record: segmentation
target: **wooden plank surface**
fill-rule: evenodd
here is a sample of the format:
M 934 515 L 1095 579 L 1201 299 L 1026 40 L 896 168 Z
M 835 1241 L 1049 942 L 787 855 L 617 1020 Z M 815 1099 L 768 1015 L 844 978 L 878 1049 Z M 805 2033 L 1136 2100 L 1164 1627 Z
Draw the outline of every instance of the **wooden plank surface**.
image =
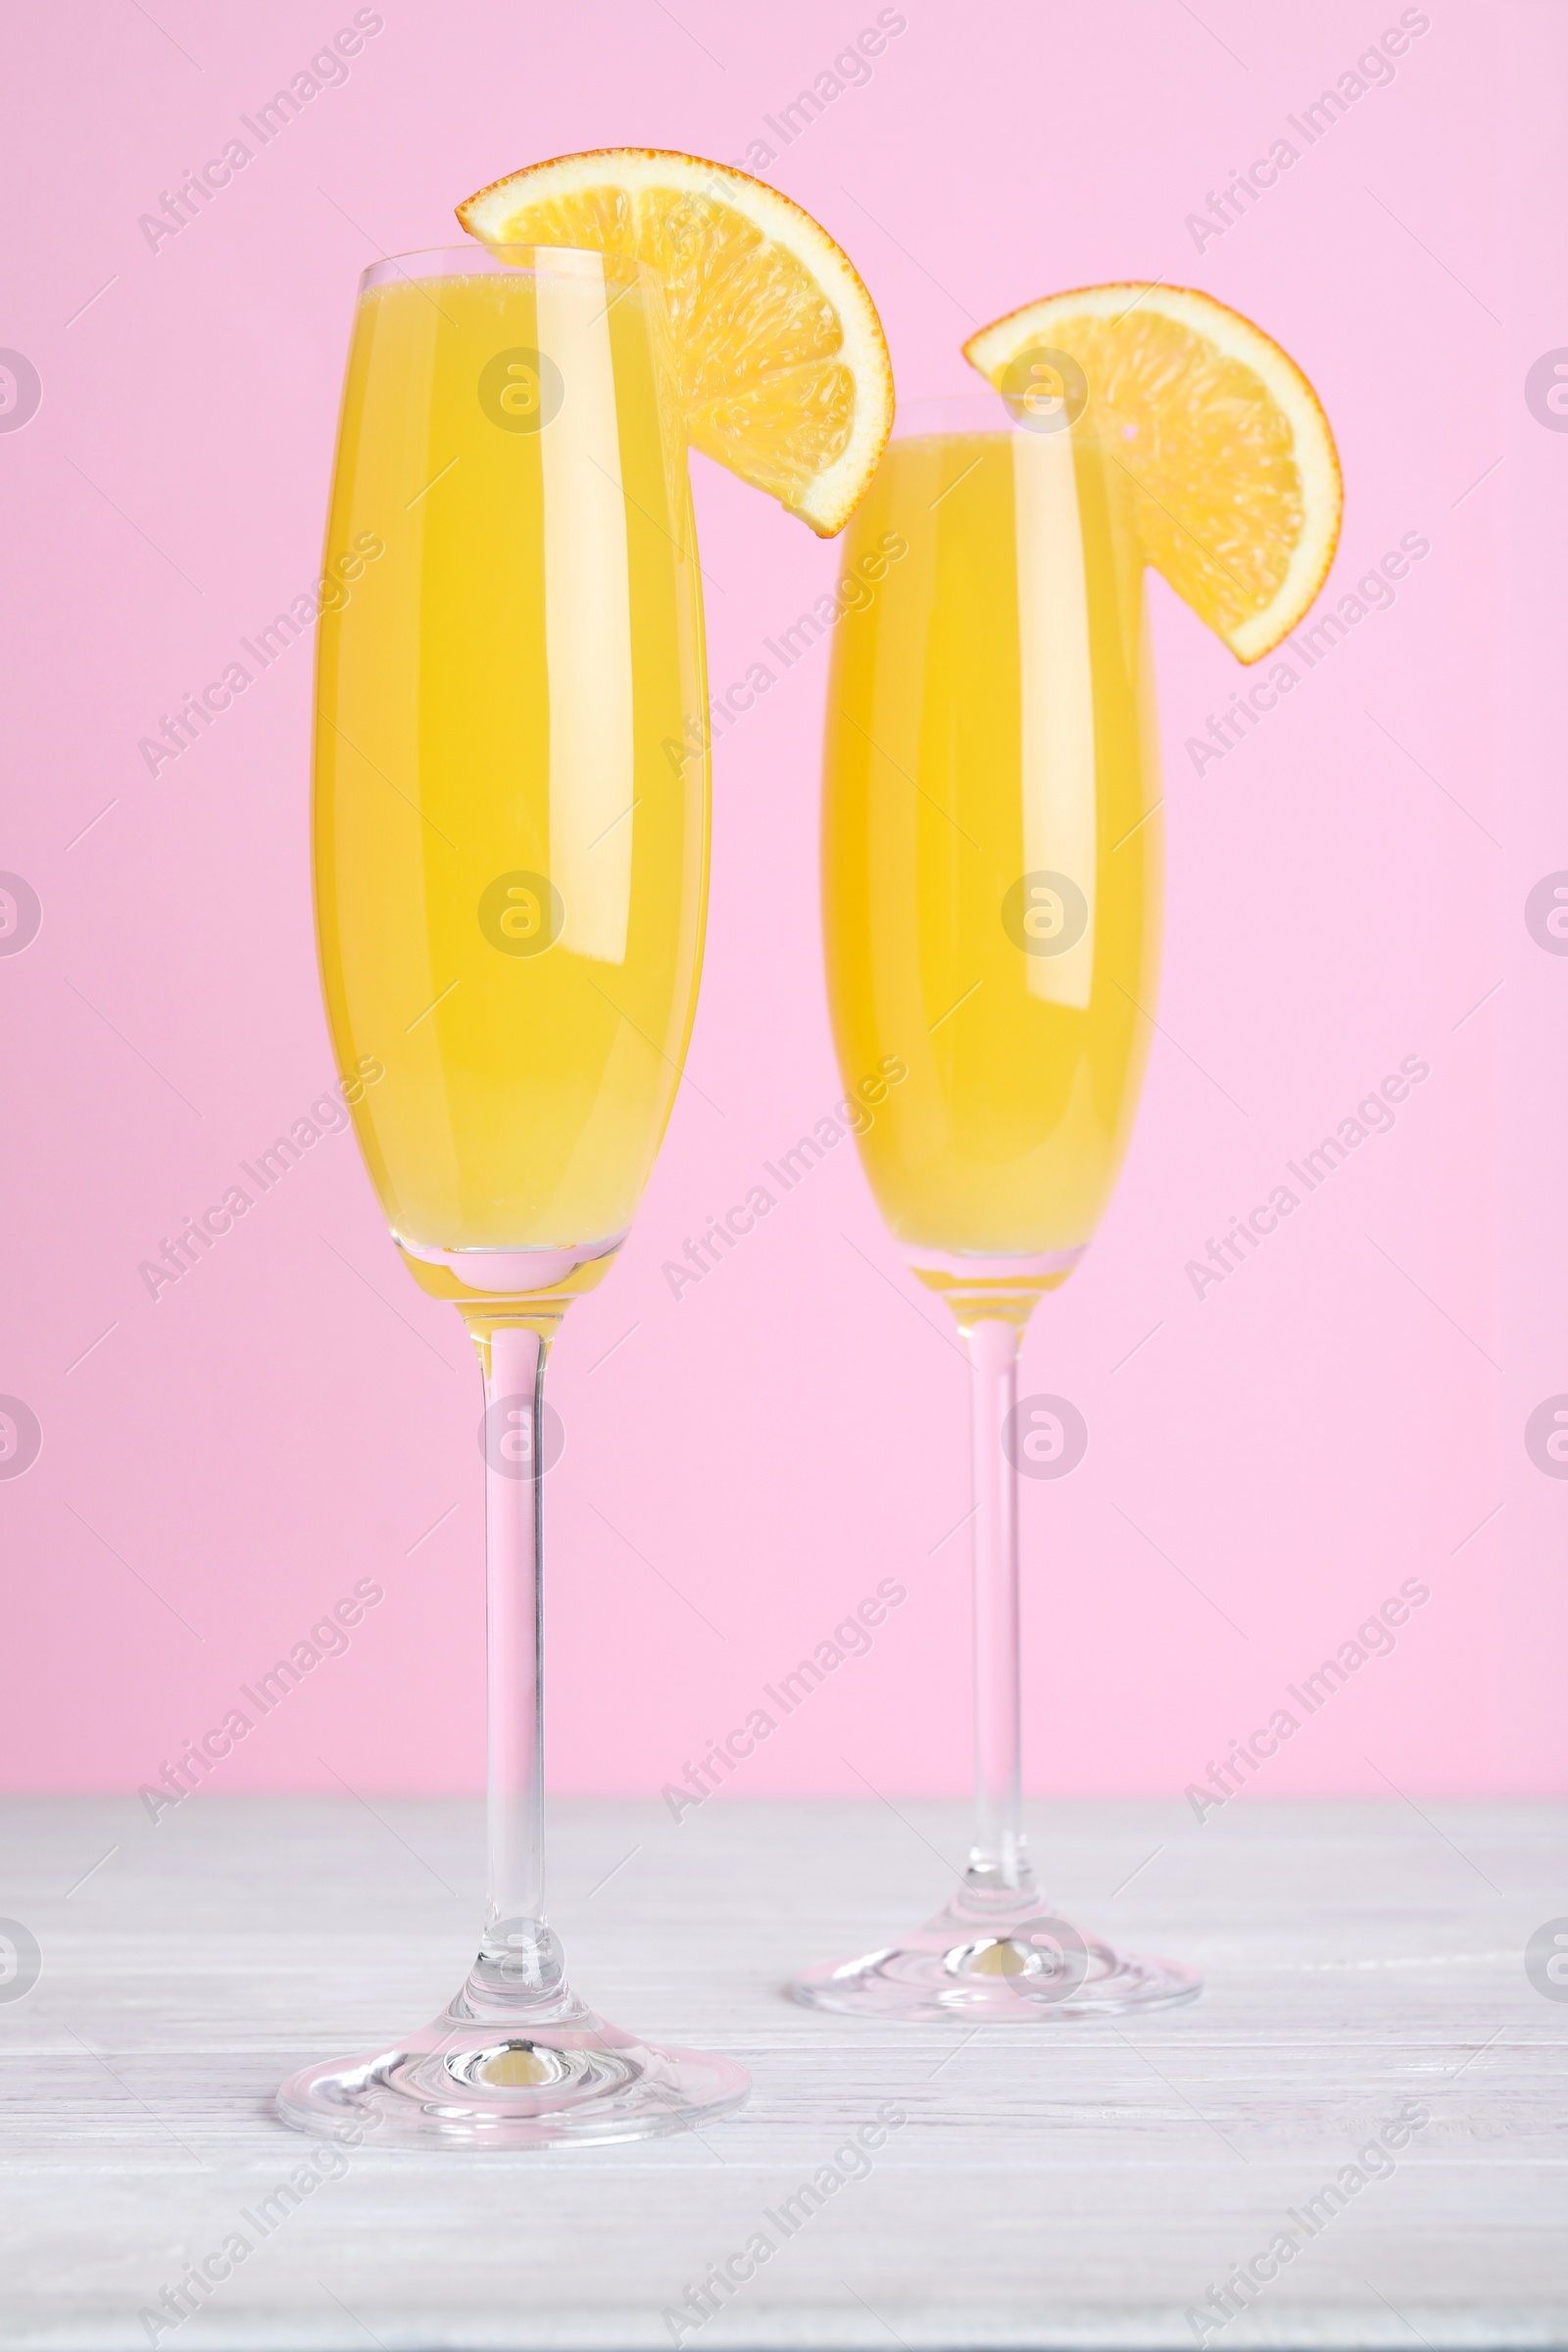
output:
M 1035 1850 L 1057 1904 L 1085 1927 L 1201 1967 L 1207 1989 L 1198 2005 L 1136 2023 L 995 2030 L 857 2024 L 793 2009 L 777 1990 L 792 1963 L 866 1947 L 937 1906 L 965 1836 L 961 1807 L 747 1802 L 722 1797 L 677 1825 L 656 1804 L 564 1802 L 553 1814 L 554 1912 L 577 1985 L 609 2016 L 649 2035 L 729 2051 L 755 2075 L 749 2109 L 696 2136 L 652 2145 L 501 2156 L 355 2154 L 160 2342 L 185 2352 L 648 2347 L 675 2340 L 665 2312 L 760 2230 L 777 2243 L 687 2344 L 703 2349 L 1191 2346 L 1194 2307 L 1273 2240 L 1408 2099 L 1432 2119 L 1221 2328 L 1210 2346 L 1478 2348 L 1568 2346 L 1568 2005 L 1535 1989 L 1522 1961 L 1532 1932 L 1568 1911 L 1568 1815 L 1543 1803 L 1234 1803 L 1199 1827 L 1183 1804 L 1087 1803 L 1035 1808 Z M 277 2079 L 304 2059 L 377 2047 L 441 2008 L 467 1965 L 479 1893 L 480 1810 L 461 1800 L 227 1799 L 201 1793 L 154 1827 L 131 1798 L 0 1799 L 0 1911 L 37 1936 L 43 1974 L 25 1998 L 0 2002 L 0 2346 L 108 2352 L 150 2342 L 140 2312 L 235 2230 L 307 2148 L 269 2114 Z M 823 2207 L 786 2237 L 779 2206 L 887 2103 L 906 2119 Z

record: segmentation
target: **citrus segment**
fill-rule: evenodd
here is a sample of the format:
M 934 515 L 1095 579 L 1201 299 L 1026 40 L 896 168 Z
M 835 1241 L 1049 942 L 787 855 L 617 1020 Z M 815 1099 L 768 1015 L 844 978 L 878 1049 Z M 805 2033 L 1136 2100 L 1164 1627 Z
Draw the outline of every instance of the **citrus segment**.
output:
M 1323 583 L 1337 544 L 1342 509 L 1341 472 L 1328 421 L 1308 380 L 1280 347 L 1245 317 L 1200 291 L 1127 283 L 1078 289 L 1028 305 L 977 332 L 964 346 L 965 356 L 994 384 L 1012 393 L 1036 352 L 1047 381 L 1060 385 L 1069 372 L 1052 362 L 1065 354 L 1082 371 L 1090 415 L 1107 451 L 1121 467 L 1147 560 L 1245 663 L 1260 660 L 1298 624 Z
M 775 189 L 728 167 L 674 152 L 612 148 L 539 163 L 484 188 L 457 208 L 462 226 L 487 244 L 568 245 L 634 257 L 656 269 L 663 282 L 689 443 L 753 484 L 769 492 L 825 537 L 842 530 L 870 480 L 893 420 L 893 385 L 886 344 L 870 296 L 845 254 L 809 216 Z

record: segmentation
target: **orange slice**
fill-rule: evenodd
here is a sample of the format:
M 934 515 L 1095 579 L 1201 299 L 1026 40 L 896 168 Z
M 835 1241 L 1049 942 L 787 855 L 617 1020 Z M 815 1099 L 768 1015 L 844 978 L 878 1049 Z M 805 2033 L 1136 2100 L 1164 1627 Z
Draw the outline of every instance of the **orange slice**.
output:
M 1330 426 L 1310 383 L 1280 346 L 1244 316 L 1200 291 L 1126 283 L 1082 288 L 1031 303 L 980 330 L 962 348 L 973 366 L 1009 398 L 1030 406 L 1032 376 L 1084 401 L 1107 451 L 1125 470 L 1138 530 L 1149 562 L 1244 663 L 1260 660 L 1298 624 L 1324 582 L 1337 545 L 1343 501 L 1341 472 Z M 1082 381 L 1054 365 L 1052 355 L 1066 355 L 1082 371 Z
M 676 152 L 621 148 L 576 154 L 530 166 L 477 192 L 457 208 L 461 225 L 487 244 L 568 246 L 632 256 L 658 269 L 663 280 L 690 443 L 752 484 L 768 492 L 824 537 L 841 531 L 868 485 L 892 425 L 893 382 L 886 342 L 871 298 L 845 253 L 806 212 L 769 186 L 734 169 Z

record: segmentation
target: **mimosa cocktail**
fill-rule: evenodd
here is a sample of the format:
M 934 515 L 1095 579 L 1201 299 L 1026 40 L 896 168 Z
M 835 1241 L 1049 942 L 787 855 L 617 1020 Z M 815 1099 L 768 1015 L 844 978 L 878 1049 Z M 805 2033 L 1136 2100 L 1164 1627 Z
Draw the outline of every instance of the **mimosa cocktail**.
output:
M 1338 458 L 1323 408 L 1296 363 L 1253 322 L 1204 294 L 1159 282 L 1084 286 L 1024 305 L 973 334 L 963 349 L 992 391 L 905 411 L 856 527 L 866 539 L 896 528 L 908 552 L 871 606 L 839 622 L 830 697 L 824 811 L 824 904 L 829 994 L 845 1078 L 895 1052 L 910 1075 L 858 1144 L 873 1192 L 916 1274 L 953 1308 L 971 1361 L 977 1825 L 967 1871 L 953 1900 L 922 1928 L 860 1957 L 811 1968 L 791 1988 L 804 2002 L 858 2015 L 1012 2021 L 1103 2014 L 1193 1997 L 1199 1980 L 1183 1966 L 1127 1957 L 1051 1915 L 1035 1885 L 1021 1827 L 1017 1477 L 1066 1475 L 1088 1445 L 1082 1414 L 1062 1396 L 1015 1397 L 1018 1345 L 1034 1304 L 1077 1264 L 1104 1206 L 1128 1142 L 1152 1017 L 1158 963 L 1160 808 L 1141 585 L 1154 567 L 1244 662 L 1262 661 L 1303 616 L 1331 566 L 1343 508 Z
M 1126 1147 L 1145 1059 L 1158 958 L 1159 799 L 1138 557 L 1125 529 L 1120 478 L 1089 438 L 1011 431 L 1000 401 L 951 403 L 955 420 L 993 409 L 992 430 L 928 430 L 918 408 L 897 433 L 852 530 L 852 548 L 897 529 L 910 551 L 864 612 L 848 614 L 838 633 L 825 764 L 824 920 L 829 995 L 842 1068 L 858 1070 L 897 1051 L 911 1074 L 862 1140 L 862 1156 L 888 1226 L 918 1267 L 927 1253 L 1070 1258 L 1092 1235 Z
M 663 372 L 662 328 L 635 266 L 564 252 L 536 270 L 501 273 L 474 248 L 467 272 L 430 282 L 389 273 L 362 297 L 351 352 L 327 546 L 375 531 L 386 553 L 321 624 L 317 755 L 318 899 L 324 995 L 343 1068 L 373 1052 L 387 1075 L 356 1102 L 358 1132 L 389 1224 L 411 1257 L 615 1244 L 629 1226 L 671 1107 L 696 1004 L 706 868 L 706 789 L 700 759 L 676 768 L 662 748 L 705 704 L 702 619 L 683 439 Z
M 745 2097 L 746 2075 L 722 2056 L 651 2046 L 608 2025 L 573 1994 L 543 1904 L 542 1484 L 550 1465 L 542 1389 L 548 1348 L 567 1304 L 601 1276 L 631 1221 L 672 1103 L 695 1007 L 706 890 L 707 760 L 671 764 L 660 747 L 703 702 L 702 620 L 680 406 L 673 396 L 662 287 L 643 264 L 587 250 L 517 248 L 405 257 L 367 273 L 352 343 L 328 537 L 328 556 L 375 537 L 385 552 L 349 597 L 322 616 L 318 682 L 316 869 L 318 938 L 328 1018 L 341 1068 L 385 1073 L 348 1090 L 365 1157 L 394 1236 L 420 1286 L 458 1304 L 483 1366 L 488 1633 L 488 1882 L 484 1935 L 467 1980 L 444 2015 L 392 2050 L 305 2070 L 279 2093 L 283 2119 L 312 2132 L 334 2120 L 375 2127 L 378 2145 L 504 2147 L 654 2136 L 722 2113 Z
M 1095 431 L 986 394 L 906 410 L 851 533 L 852 547 L 895 529 L 909 551 L 867 606 L 839 622 L 830 691 L 823 817 L 824 924 L 829 994 L 841 1069 L 847 1076 L 896 1053 L 910 1073 L 858 1143 L 871 1189 L 915 1273 L 951 1305 L 970 1351 L 973 1406 L 977 1831 L 966 1876 L 951 1903 L 924 1926 L 862 1957 L 808 1969 L 792 1989 L 811 2006 L 896 2018 L 1060 2019 L 1192 1997 L 1198 1981 L 1170 1963 L 1130 1959 L 1054 1919 L 1035 1886 L 1020 1824 L 1017 1468 L 1063 1458 L 1072 1434 L 1054 1410 L 1020 1429 L 1014 1388 L 1019 1339 L 1034 1303 L 1077 1263 L 1108 1198 L 1132 1127 L 1158 970 L 1160 798 L 1138 546 L 1119 466 Z

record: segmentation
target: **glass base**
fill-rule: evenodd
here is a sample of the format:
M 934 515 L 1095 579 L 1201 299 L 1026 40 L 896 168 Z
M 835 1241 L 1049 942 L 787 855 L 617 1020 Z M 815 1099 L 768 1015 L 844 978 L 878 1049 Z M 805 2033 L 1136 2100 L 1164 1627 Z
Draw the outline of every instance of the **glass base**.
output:
M 473 2000 L 470 1983 L 433 2023 L 389 2051 L 315 2065 L 289 2078 L 276 2096 L 281 2121 L 307 2133 L 344 2138 L 346 2126 L 375 2148 L 516 2148 L 577 2142 L 613 2142 L 670 2135 L 738 2108 L 750 2090 L 748 2074 L 729 2059 L 686 2048 L 653 2048 L 599 2018 L 564 1987 L 539 2003 Z
M 951 1903 L 923 1926 L 892 1944 L 843 1962 L 823 1962 L 806 1970 L 787 1987 L 792 1998 L 806 2005 L 839 2014 L 917 2022 L 1040 2023 L 1111 2016 L 1193 2000 L 1202 1988 L 1198 1973 L 1177 1963 L 1124 1955 L 1054 1915 L 1044 1897 L 1032 1890 L 976 1891 L 961 1886 Z

